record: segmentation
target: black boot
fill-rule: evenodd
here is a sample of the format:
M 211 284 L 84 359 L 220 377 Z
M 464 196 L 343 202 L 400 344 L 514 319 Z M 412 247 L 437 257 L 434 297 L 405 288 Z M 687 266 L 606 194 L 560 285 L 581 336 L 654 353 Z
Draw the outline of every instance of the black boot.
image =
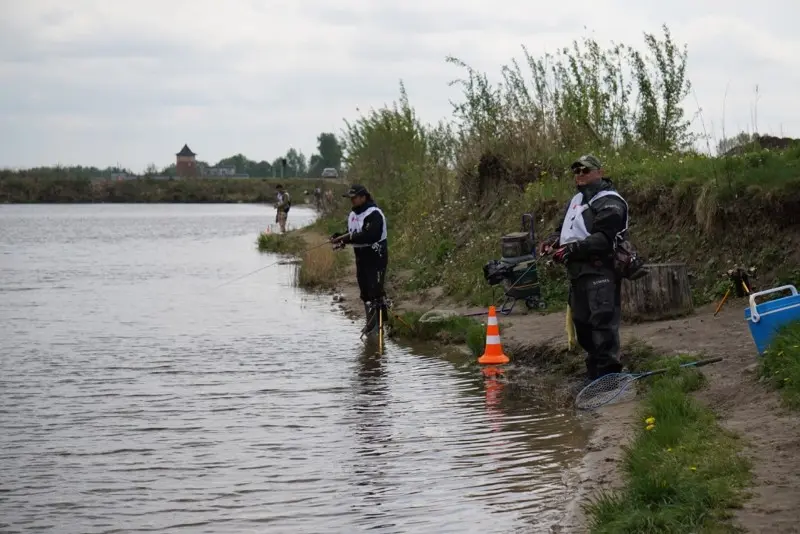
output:
M 371 301 L 367 301 L 364 303 L 365 309 L 365 325 L 362 329 L 361 334 L 364 335 L 368 335 L 374 332 L 378 325 L 378 310 L 377 306 L 373 306 Z

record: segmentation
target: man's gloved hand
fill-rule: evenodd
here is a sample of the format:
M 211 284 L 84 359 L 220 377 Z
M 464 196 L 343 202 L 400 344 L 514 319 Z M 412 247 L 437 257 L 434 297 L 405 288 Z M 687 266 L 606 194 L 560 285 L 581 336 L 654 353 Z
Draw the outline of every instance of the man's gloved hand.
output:
M 541 255 L 547 255 L 553 252 L 553 248 L 557 245 L 560 237 L 559 235 L 554 233 L 547 237 L 540 245 L 539 251 Z
M 334 246 L 334 251 L 345 247 L 346 244 L 350 242 L 351 238 L 351 234 L 347 233 L 343 234 L 337 232 L 331 236 L 330 241 Z
M 558 263 L 564 263 L 568 258 L 570 254 L 575 252 L 578 247 L 578 243 L 568 243 L 568 244 L 557 249 L 553 254 L 553 260 Z

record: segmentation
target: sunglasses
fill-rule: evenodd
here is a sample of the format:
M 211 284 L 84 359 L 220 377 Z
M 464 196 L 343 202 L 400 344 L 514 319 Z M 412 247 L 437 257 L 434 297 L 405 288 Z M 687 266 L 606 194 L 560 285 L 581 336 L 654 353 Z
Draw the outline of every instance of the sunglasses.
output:
M 580 167 L 582 168 L 573 169 L 573 173 L 577 175 L 577 174 L 581 174 L 585 175 L 590 173 L 593 170 L 586 167 Z

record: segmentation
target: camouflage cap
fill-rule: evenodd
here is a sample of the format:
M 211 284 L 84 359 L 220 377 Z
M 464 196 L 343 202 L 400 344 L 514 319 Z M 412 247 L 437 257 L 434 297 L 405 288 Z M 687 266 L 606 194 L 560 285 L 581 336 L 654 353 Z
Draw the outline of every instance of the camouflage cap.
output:
M 600 160 L 595 156 L 591 154 L 581 155 L 576 161 L 572 163 L 571 168 L 573 170 L 581 168 L 586 168 L 592 170 L 598 170 L 602 168 L 602 164 Z

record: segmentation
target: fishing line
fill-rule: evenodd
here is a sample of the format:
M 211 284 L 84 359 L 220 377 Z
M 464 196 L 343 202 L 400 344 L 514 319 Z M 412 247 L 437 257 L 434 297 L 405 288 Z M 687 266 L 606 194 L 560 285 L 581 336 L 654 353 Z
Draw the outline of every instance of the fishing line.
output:
M 215 287 L 211 288 L 212 291 L 258 273 L 266 269 L 276 265 L 287 260 L 281 259 L 274 262 L 238 277 L 227 281 Z M 309 248 L 302 251 L 297 255 L 302 255 L 326 245 L 331 243 L 327 241 L 317 245 Z

